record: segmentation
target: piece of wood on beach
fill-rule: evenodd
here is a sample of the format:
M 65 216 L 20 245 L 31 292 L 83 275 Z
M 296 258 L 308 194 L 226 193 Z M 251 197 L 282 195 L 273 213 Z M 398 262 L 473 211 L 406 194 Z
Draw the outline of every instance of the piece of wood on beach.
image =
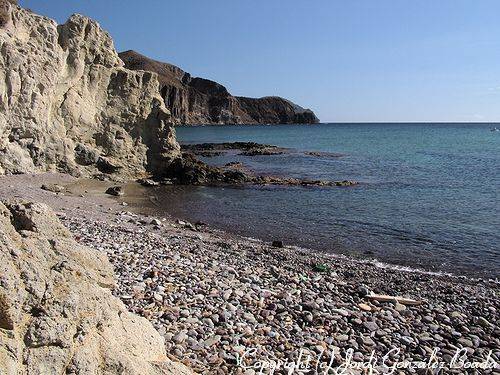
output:
M 411 305 L 415 306 L 423 304 L 425 302 L 421 301 L 397 296 L 381 295 L 372 293 L 372 294 L 366 296 L 366 299 L 367 298 L 381 302 L 396 302 L 405 305 Z

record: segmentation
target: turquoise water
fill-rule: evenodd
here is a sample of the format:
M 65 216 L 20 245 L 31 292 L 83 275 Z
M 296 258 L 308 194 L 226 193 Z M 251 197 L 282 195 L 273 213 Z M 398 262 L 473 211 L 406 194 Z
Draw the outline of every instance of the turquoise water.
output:
M 490 124 L 321 124 L 313 126 L 293 125 L 267 126 L 229 126 L 183 127 L 177 128 L 178 139 L 183 143 L 251 141 L 292 148 L 298 151 L 283 155 L 246 157 L 236 155 L 203 159 L 213 165 L 237 160 L 259 173 L 329 180 L 355 180 L 361 182 L 359 186 L 346 188 L 294 187 L 175 187 L 164 190 L 166 209 L 178 216 L 207 222 L 216 227 L 267 240 L 280 239 L 289 244 L 295 244 L 322 250 L 375 258 L 383 262 L 472 276 L 498 277 L 500 268 L 499 202 L 500 174 L 500 132 L 492 132 Z M 299 151 L 319 151 L 345 154 L 341 157 L 324 156 L 314 157 L 305 155 Z

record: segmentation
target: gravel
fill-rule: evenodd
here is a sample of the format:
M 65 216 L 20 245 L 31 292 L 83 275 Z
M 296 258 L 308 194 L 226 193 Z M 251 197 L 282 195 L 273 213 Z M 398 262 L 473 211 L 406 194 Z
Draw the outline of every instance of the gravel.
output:
M 114 294 L 120 297 L 130 310 L 149 319 L 164 337 L 168 353 L 201 373 L 230 374 L 259 373 L 258 369 L 244 370 L 238 362 L 238 356 L 255 347 L 255 352 L 246 356 L 243 364 L 250 365 L 259 360 L 297 360 L 300 352 L 312 355 L 312 364 L 317 360 L 337 366 L 345 362 L 345 357 L 352 349 L 352 361 L 368 361 L 372 350 L 378 358 L 388 355 L 387 364 L 396 364 L 402 361 L 427 361 L 437 347 L 436 359 L 449 363 L 458 350 L 463 349 L 468 361 L 484 362 L 489 353 L 492 361 L 500 360 L 500 308 L 498 282 L 405 271 L 339 256 L 327 255 L 289 246 L 278 248 L 262 242 L 167 218 L 156 218 L 130 212 L 120 202 L 104 196 L 105 186 L 95 188 L 81 187 L 62 194 L 40 190 L 40 182 L 75 183 L 68 176 L 51 177 L 4 177 L 0 184 L 0 198 L 24 197 L 45 202 L 58 211 L 61 219 L 79 242 L 106 253 L 115 268 L 117 284 Z M 367 298 L 372 292 L 424 301 L 420 306 L 407 306 L 390 302 L 382 303 Z M 459 368 L 443 372 L 461 374 L 475 372 Z M 317 272 L 316 264 L 325 264 L 328 272 Z M 395 374 L 423 373 L 405 369 Z M 490 370 L 476 370 L 477 374 L 486 374 Z M 288 373 L 283 368 L 274 374 Z M 85 188 L 85 197 L 80 196 Z

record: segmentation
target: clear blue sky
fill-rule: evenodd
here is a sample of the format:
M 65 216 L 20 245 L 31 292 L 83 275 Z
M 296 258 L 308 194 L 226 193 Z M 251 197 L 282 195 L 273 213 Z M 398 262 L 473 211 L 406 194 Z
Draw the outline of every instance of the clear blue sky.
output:
M 117 50 L 134 49 L 152 58 L 173 63 L 194 75 L 215 80 L 223 84 L 235 95 L 254 96 L 281 95 L 314 110 L 323 122 L 394 121 L 500 121 L 500 0 L 287 0 L 185 0 L 171 1 L 149 0 L 20 0 L 21 5 L 63 23 L 72 13 L 85 14 L 97 20 L 113 36 Z

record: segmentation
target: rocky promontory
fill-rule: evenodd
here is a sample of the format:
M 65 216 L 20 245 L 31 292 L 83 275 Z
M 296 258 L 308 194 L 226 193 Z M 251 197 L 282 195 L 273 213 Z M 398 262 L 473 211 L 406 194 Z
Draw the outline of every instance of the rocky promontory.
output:
M 224 86 L 216 82 L 206 79 L 192 76 L 175 65 L 154 60 L 147 57 L 135 51 L 130 50 L 119 53 L 120 58 L 124 61 L 126 68 L 134 70 L 142 70 L 154 72 L 158 74 L 161 95 L 166 106 L 170 111 L 174 122 L 180 124 L 293 124 L 299 123 L 304 124 L 318 123 L 320 121 L 311 110 L 305 109 L 286 99 L 275 96 L 256 98 L 232 96 Z
M 126 66 L 116 51 L 111 36 L 94 21 L 79 14 L 71 16 L 65 24 L 58 25 L 51 19 L 35 14 L 7 0 L 1 0 L 0 48 L 0 174 L 12 174 L 40 172 L 62 172 L 81 177 L 122 180 L 154 176 L 184 183 L 265 183 L 299 185 L 303 181 L 278 178 L 273 179 L 250 176 L 239 171 L 222 171 L 181 152 L 175 136 L 173 122 L 200 123 L 309 122 L 305 117 L 312 115 L 310 123 L 317 120 L 311 112 L 281 98 L 248 99 L 232 97 L 223 86 L 211 81 L 195 78 L 173 66 L 153 61 L 132 52 L 120 54 Z

